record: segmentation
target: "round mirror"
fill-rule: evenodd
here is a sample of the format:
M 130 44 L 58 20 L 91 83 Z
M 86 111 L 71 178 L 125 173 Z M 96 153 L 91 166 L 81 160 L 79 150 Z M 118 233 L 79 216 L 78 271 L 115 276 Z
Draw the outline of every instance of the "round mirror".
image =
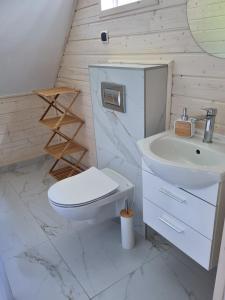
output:
M 205 51 L 217 57 L 225 58 L 225 0 L 187 0 L 187 12 L 190 29 L 194 38 L 200 47 Z

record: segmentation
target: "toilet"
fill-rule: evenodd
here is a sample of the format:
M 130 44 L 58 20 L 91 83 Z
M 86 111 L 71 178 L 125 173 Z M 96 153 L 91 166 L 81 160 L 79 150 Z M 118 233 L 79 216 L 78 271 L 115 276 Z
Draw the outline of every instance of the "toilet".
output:
M 111 169 L 107 168 L 100 170 L 94 167 L 92 167 L 87 170 L 77 175 L 67 178 L 52 185 L 48 191 L 48 197 L 50 204 L 55 211 L 66 218 L 78 221 L 88 221 L 92 223 L 96 223 L 119 216 L 120 212 L 125 206 L 125 201 L 128 200 L 129 202 L 133 201 L 133 194 L 134 186 L 128 179 Z

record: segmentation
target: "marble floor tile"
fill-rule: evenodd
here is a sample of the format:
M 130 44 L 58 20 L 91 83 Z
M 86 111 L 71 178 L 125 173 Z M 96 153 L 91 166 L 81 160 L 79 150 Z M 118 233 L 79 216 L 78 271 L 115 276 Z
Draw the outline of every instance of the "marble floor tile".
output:
M 45 242 L 37 247 L 27 250 L 5 261 L 6 271 L 10 282 L 13 294 L 16 300 L 87 300 L 89 299 L 80 285 L 69 269 L 49 242 Z
M 206 271 L 200 280 L 198 275 L 191 272 L 189 268 L 170 255 L 163 257 L 160 255 L 146 263 L 136 270 L 132 272 L 121 280 L 96 296 L 92 300 L 135 300 L 139 299 L 144 300 L 212 300 L 213 286 L 211 277 Z M 205 286 L 199 285 L 199 281 L 203 281 Z
M 124 250 L 121 248 L 120 233 L 120 225 L 110 221 L 98 225 L 92 226 L 78 232 L 53 241 L 53 243 L 87 292 L 92 297 L 104 289 L 105 289 L 152 258 L 160 254 L 156 248 L 154 248 L 150 242 L 146 241 L 137 234 L 137 240 L 136 247 L 131 250 Z
M 77 222 L 71 221 L 56 213 L 54 209 L 50 205 L 48 200 L 47 191 L 43 191 L 43 192 L 30 198 L 26 196 L 26 200 L 25 204 L 27 208 L 43 231 L 50 239 L 55 239 L 67 235 L 87 226 L 84 222 Z
M 6 182 L 6 178 L 2 178 L 1 175 L 0 182 L 0 244 L 0 254 L 3 258 L 5 257 L 9 257 L 17 253 L 22 251 L 28 247 L 32 247 L 41 243 L 47 240 L 46 236 L 40 228 L 32 216 L 27 210 L 25 206 L 19 197 L 11 186 Z
M 0 174 L 0 213 L 3 214 L 5 213 L 14 211 L 20 207 L 21 202 L 18 196 L 14 190 L 10 185 L 8 182 L 7 174 Z
M 145 241 L 141 236 L 137 234 L 137 244 L 134 249 L 129 251 L 121 249 L 120 234 L 120 224 L 110 221 L 93 225 L 85 223 L 69 222 L 57 214 L 48 203 L 47 194 L 48 187 L 54 182 L 48 175 L 48 169 L 52 162 L 51 159 L 45 158 L 33 163 L 11 168 L 5 172 L 0 174 L 0 254 L 3 258 L 9 278 L 16 300 L 86 300 L 90 298 L 97 300 L 211 300 L 216 270 L 207 272 L 196 263 L 157 235 L 151 236 L 151 242 Z M 143 227 L 140 222 L 140 232 Z
M 48 189 L 55 181 L 48 174 L 50 167 L 53 163 L 53 159 L 47 157 L 41 160 L 34 164 L 22 166 L 15 167 L 15 169 L 7 172 L 7 176 L 10 183 L 13 187 L 21 199 L 25 202 L 27 197 L 34 196 L 48 190 Z
M 178 278 L 180 282 L 189 293 L 193 299 L 206 300 L 211 300 L 213 295 L 214 286 L 216 274 L 216 270 L 215 268 L 209 271 L 206 270 L 189 257 L 173 246 L 168 252 L 161 253 L 164 261 L 170 270 Z
M 155 231 L 149 227 L 147 227 L 147 233 L 146 231 L 147 238 L 152 244 L 155 248 L 156 248 L 161 252 L 163 253 L 173 248 L 172 244 L 163 237 L 160 235 Z
M 196 262 L 181 251 L 175 247 L 171 246 L 169 250 L 166 252 L 162 253 L 162 256 L 166 262 L 170 265 L 171 269 L 175 272 L 179 272 L 179 266 L 180 266 L 184 265 L 186 269 L 190 270 L 187 272 L 182 272 L 181 275 L 183 276 L 183 280 L 187 281 L 187 283 L 190 279 L 190 278 L 194 276 L 196 280 L 197 285 L 199 286 L 199 291 L 204 290 L 206 284 L 208 286 L 209 290 L 213 291 L 213 286 L 214 286 L 217 268 L 213 268 L 212 270 L 208 271 L 206 270 Z M 190 273 L 195 274 L 189 278 Z

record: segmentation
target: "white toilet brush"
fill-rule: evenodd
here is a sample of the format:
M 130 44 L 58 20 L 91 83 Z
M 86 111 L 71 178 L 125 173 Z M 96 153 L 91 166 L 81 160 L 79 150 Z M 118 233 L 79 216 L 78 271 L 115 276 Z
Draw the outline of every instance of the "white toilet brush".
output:
M 128 207 L 128 200 L 126 200 L 125 205 L 126 206 L 125 209 L 121 210 L 120 214 L 121 224 L 121 235 L 122 247 L 125 249 L 131 249 L 134 247 L 135 243 L 135 238 L 133 225 L 133 221 L 134 213 L 132 209 Z

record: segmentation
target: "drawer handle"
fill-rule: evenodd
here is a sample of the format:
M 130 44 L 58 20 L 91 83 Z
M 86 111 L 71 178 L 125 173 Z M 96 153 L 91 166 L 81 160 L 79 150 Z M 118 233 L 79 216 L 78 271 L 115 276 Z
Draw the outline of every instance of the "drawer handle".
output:
M 185 199 L 179 197 L 165 188 L 160 188 L 159 191 L 163 194 L 173 199 L 182 204 L 183 203 L 187 202 L 186 201 Z
M 159 220 L 165 224 L 167 225 L 174 230 L 179 233 L 183 233 L 184 231 L 184 229 L 180 228 L 177 226 L 173 224 L 168 220 L 164 217 L 159 217 Z

